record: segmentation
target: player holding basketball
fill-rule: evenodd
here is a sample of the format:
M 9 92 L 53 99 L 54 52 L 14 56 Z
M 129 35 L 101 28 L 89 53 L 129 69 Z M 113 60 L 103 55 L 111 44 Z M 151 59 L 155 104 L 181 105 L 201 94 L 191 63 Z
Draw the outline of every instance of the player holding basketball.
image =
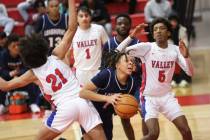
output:
M 20 55 L 25 65 L 26 65 L 31 69 L 21 76 L 10 81 L 6 81 L 0 78 L 0 90 L 8 90 L 24 86 L 28 84 L 33 82 L 37 82 L 41 86 L 44 91 L 43 93 L 47 93 L 45 96 L 55 105 L 55 109 L 45 122 L 45 125 L 41 129 L 37 135 L 36 140 L 52 140 L 60 134 L 69 127 L 72 123 L 76 121 L 80 123 L 92 139 L 97 140 L 106 140 L 101 124 L 101 120 L 99 115 L 93 106 L 89 101 L 82 99 L 77 95 L 79 95 L 80 87 L 79 83 L 72 72 L 69 66 L 66 64 L 68 60 L 64 58 L 68 50 L 73 37 L 76 31 L 77 24 L 76 19 L 75 0 L 69 0 L 69 14 L 71 18 L 68 29 L 59 45 L 53 50 L 52 56 L 47 57 L 49 48 L 47 42 L 41 37 L 34 35 L 21 39 L 19 45 Z M 106 102 L 111 102 L 113 98 L 108 98 Z
M 111 57 L 109 55 L 107 56 L 104 54 L 109 54 L 108 52 L 114 51 L 123 40 L 129 36 L 130 31 L 132 23 L 132 21 L 129 15 L 125 14 L 120 14 L 115 17 L 116 26 L 115 28 L 116 32 L 116 36 L 112 37 L 107 41 L 103 47 L 102 63 L 101 68 L 103 68 L 103 64 L 105 60 L 106 62 L 107 57 Z M 134 131 L 130 122 L 130 119 L 125 119 L 121 118 L 121 120 L 123 127 L 124 131 L 126 135 L 129 140 L 135 140 L 135 138 Z M 134 78 L 134 80 L 139 80 L 134 83 L 139 84 L 135 86 L 140 86 L 141 84 L 141 64 L 139 63 L 140 61 L 139 59 L 135 59 L 136 64 L 137 64 L 134 69 L 135 69 L 132 75 Z M 136 44 L 140 42 L 137 38 L 133 38 L 131 42 L 130 41 L 129 46 Z M 135 92 L 135 96 L 139 101 L 139 88 L 137 88 L 137 91 Z M 144 132 L 143 130 L 144 135 L 147 133 L 144 127 L 143 128 Z M 143 120 L 142 121 L 142 122 L 144 125 L 141 126 L 146 126 Z M 144 26 L 146 26 L 145 24 Z
M 148 130 L 148 134 L 141 140 L 154 140 L 158 139 L 159 133 L 158 115 L 161 113 L 168 119 L 173 122 L 180 132 L 184 140 L 192 140 L 192 135 L 186 119 L 182 111 L 181 110 L 176 98 L 173 97 L 171 86 L 170 86 L 175 67 L 175 62 L 177 62 L 181 67 L 189 76 L 193 76 L 193 69 L 191 61 L 188 50 L 183 42 L 184 41 L 180 41 L 179 46 L 173 45 L 167 43 L 168 39 L 171 34 L 171 27 L 170 23 L 166 20 L 162 18 L 158 18 L 151 23 L 151 29 L 155 42 L 151 43 L 139 43 L 135 45 L 126 48 L 126 51 L 132 56 L 141 58 L 143 65 L 143 81 L 140 93 L 142 94 L 141 103 L 142 112 L 144 116 Z M 119 45 L 119 50 L 123 49 L 130 41 L 132 37 L 135 37 L 135 34 L 132 34 Z
M 135 90 L 136 90 L 134 78 L 130 75 L 132 74 L 133 64 L 130 57 L 129 57 L 124 53 L 119 53 L 113 52 L 114 54 L 109 57 L 113 57 L 110 60 L 109 68 L 104 69 L 97 74 L 96 76 L 91 79 L 91 82 L 88 82 L 82 89 L 80 93 L 80 97 L 94 101 L 94 105 L 97 110 L 98 111 L 103 122 L 103 126 L 107 139 L 108 140 L 112 140 L 113 134 L 112 135 L 113 126 L 113 122 L 112 122 L 114 110 L 112 105 L 116 103 L 118 98 L 120 98 L 120 94 L 113 94 L 116 93 L 123 93 L 134 94 Z M 107 97 L 108 98 L 113 98 L 111 97 L 115 96 L 111 102 L 107 102 L 111 104 L 106 104 Z M 111 95 L 113 96 L 108 96 Z

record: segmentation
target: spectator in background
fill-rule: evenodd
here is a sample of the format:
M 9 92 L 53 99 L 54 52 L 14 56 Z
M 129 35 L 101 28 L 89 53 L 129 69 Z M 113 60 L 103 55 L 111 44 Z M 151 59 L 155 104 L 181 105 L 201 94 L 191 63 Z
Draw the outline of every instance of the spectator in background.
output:
M 42 34 L 44 38 L 48 41 L 50 47 L 50 51 L 49 54 L 51 54 L 52 50 L 57 46 L 63 37 L 65 32 L 66 32 L 68 24 L 68 18 L 66 14 L 60 14 L 59 11 L 59 0 L 49 0 L 47 4 L 47 13 L 39 17 L 35 26 L 35 32 L 38 33 Z
M 31 20 L 25 27 L 25 35 L 30 35 L 34 33 L 35 33 L 35 27 L 34 27 L 36 22 L 37 22 L 39 16 L 41 16 L 46 13 L 46 11 L 45 4 L 43 0 L 36 0 L 33 6 L 36 11 L 37 12 L 31 15 L 30 16 Z
M 91 9 L 92 21 L 94 23 L 104 26 L 104 27 L 106 30 L 109 36 L 111 36 L 112 32 L 111 20 L 107 10 L 105 6 L 104 7 L 104 3 L 99 0 L 83 0 L 83 3 L 82 1 L 81 6 L 86 6 Z
M 148 1 L 144 9 L 145 21 L 149 24 L 156 18 L 160 17 L 165 18 L 167 19 L 172 10 L 171 11 L 171 6 L 169 1 L 167 0 L 152 0 Z M 149 32 L 148 36 L 148 39 L 151 43 L 151 41 L 155 41 L 154 40 L 150 31 L 149 31 L 149 27 L 148 25 L 147 31 Z
M 1 72 L 0 76 L 4 79 L 8 81 L 16 77 L 18 77 L 24 73 L 25 73 L 27 69 L 24 67 L 19 55 L 18 42 L 19 44 L 19 36 L 15 35 L 16 34 L 11 34 L 8 38 L 5 45 L 6 49 L 2 52 L 0 60 L 0 67 L 1 65 L 0 74 Z M 39 90 L 37 90 L 38 87 L 33 84 L 31 84 L 23 88 L 17 89 L 14 91 L 25 91 L 28 93 L 29 99 L 29 103 L 31 111 L 35 113 L 38 112 L 40 112 L 40 109 L 36 103 L 38 96 L 38 94 L 34 92 Z M 4 104 L 6 97 L 6 93 L 0 93 L 0 111 L 4 111 L 2 110 L 2 106 L 4 106 Z M 1 115 L 4 112 L 0 112 Z
M 22 17 L 26 25 L 29 21 L 30 19 L 30 17 L 28 11 L 30 8 L 33 8 L 33 6 L 36 0 L 25 0 L 24 2 L 20 2 L 17 6 L 18 9 L 20 14 Z
M 187 47 L 189 47 L 188 37 L 187 33 L 187 29 L 183 26 L 180 23 L 178 15 L 174 14 L 172 14 L 169 16 L 169 20 L 172 26 L 172 30 L 171 39 L 170 38 L 169 43 L 176 44 L 174 45 L 179 45 L 179 41 L 180 39 L 183 40 Z M 171 83 L 173 87 L 178 87 L 176 86 L 183 87 L 187 87 L 191 81 L 191 77 L 189 77 L 177 64 L 175 68 L 176 70 L 174 74 L 172 83 Z
M 1 3 L 0 4 L 0 26 L 3 26 L 4 27 L 4 31 L 8 37 L 8 35 L 10 35 L 14 27 L 15 23 L 13 19 L 8 17 L 7 11 L 5 5 Z

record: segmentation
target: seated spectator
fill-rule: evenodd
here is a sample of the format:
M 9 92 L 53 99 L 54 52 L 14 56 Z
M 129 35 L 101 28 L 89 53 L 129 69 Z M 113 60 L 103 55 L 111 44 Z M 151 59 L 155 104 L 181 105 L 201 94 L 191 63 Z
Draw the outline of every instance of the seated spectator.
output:
M 172 31 L 171 40 L 170 38 L 169 43 L 176 44 L 174 45 L 179 45 L 179 41 L 180 39 L 184 41 L 185 44 L 188 48 L 189 44 L 188 40 L 187 29 L 185 27 L 180 24 L 178 15 L 174 14 L 172 14 L 169 16 L 169 20 L 172 26 Z M 176 70 L 174 74 L 172 83 L 171 83 L 173 87 L 178 87 L 176 86 L 183 87 L 187 87 L 191 81 L 191 77 L 189 77 L 177 64 L 175 68 Z
M 30 20 L 29 16 L 30 18 L 28 11 L 28 9 L 33 8 L 33 4 L 34 4 L 36 0 L 25 0 L 24 2 L 20 2 L 17 6 L 17 7 L 19 11 L 19 12 L 23 19 L 26 23 L 29 22 L 29 18 Z
M 145 19 L 146 23 L 150 24 L 154 19 L 160 17 L 164 18 L 168 18 L 168 17 L 171 12 L 171 6 L 169 1 L 167 0 L 151 0 L 147 2 L 145 7 L 144 10 Z M 149 27 L 151 26 L 148 26 L 147 30 L 149 33 L 148 36 L 148 40 L 151 41 L 149 42 L 154 41 L 153 36 L 152 38 L 151 32 L 149 32 Z
M 14 27 L 14 25 L 15 23 L 13 19 L 8 17 L 7 11 L 5 5 L 0 3 L 0 26 L 3 26 L 4 27 L 4 31 L 8 37 L 8 35 L 10 35 Z
M 19 36 L 12 34 L 9 36 L 8 37 L 6 43 L 6 47 L 4 51 L 2 52 L 0 60 L 0 64 L 1 68 L 0 71 L 0 75 L 3 79 L 8 80 L 10 80 L 21 75 L 25 72 L 26 72 L 27 68 L 24 67 L 19 55 L 18 45 L 19 37 Z M 33 84 L 30 84 L 30 85 L 23 87 L 25 88 L 16 89 L 15 91 L 24 91 L 28 93 L 29 99 L 29 103 L 31 111 L 35 113 L 38 112 L 40 112 L 40 109 L 36 103 L 38 97 L 38 93 L 35 93 L 35 91 L 39 91 L 37 89 L 38 87 Z M 1 115 L 4 111 L 4 107 L 5 103 L 6 93 L 0 93 L 0 113 Z M 9 91 L 12 93 L 14 91 Z
M 33 7 L 36 11 L 34 14 L 30 15 L 30 17 L 31 21 L 25 26 L 25 35 L 30 35 L 34 33 L 35 33 L 35 23 L 37 22 L 38 18 L 39 17 L 46 13 L 46 11 L 45 4 L 43 0 L 36 0 L 33 6 Z
M 105 30 L 106 30 L 108 35 L 111 36 L 112 32 L 112 29 L 110 16 L 107 11 L 106 6 L 105 8 L 104 3 L 99 0 L 83 0 L 83 3 L 82 1 L 81 6 L 86 6 L 91 9 L 92 18 L 92 22 L 104 26 Z

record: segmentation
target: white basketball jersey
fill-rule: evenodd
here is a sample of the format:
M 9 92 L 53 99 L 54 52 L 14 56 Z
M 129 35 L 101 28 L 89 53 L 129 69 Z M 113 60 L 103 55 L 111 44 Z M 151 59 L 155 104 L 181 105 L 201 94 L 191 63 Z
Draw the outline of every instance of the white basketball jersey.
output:
M 143 71 L 142 80 L 142 86 L 140 90 L 143 94 L 144 95 L 156 96 L 160 96 L 166 94 L 171 91 L 171 83 L 174 72 L 176 61 L 188 74 L 190 70 L 188 67 L 185 59 L 181 54 L 179 50 L 179 47 L 171 44 L 169 44 L 167 48 L 163 49 L 159 47 L 158 47 L 156 43 L 141 43 L 137 44 L 127 48 L 127 51 L 130 50 L 130 54 L 133 56 L 141 58 L 141 59 L 143 63 L 142 67 Z
M 53 101 L 54 105 L 57 105 L 57 103 L 66 99 L 78 97 L 78 94 L 80 90 L 80 86 L 77 79 L 76 78 L 72 72 L 69 66 L 65 64 L 62 60 L 58 59 L 57 57 L 52 55 L 53 56 L 49 56 L 47 62 L 43 65 L 41 67 L 32 69 L 32 70 L 41 83 L 43 92 L 48 96 L 51 96 L 51 99 L 49 100 Z
M 91 24 L 91 26 L 89 29 L 85 30 L 82 30 L 79 26 L 74 36 L 72 43 L 74 57 L 75 61 L 74 66 L 76 69 L 83 70 L 96 70 L 100 67 L 101 61 L 102 51 L 102 47 L 108 39 L 108 37 L 102 25 Z

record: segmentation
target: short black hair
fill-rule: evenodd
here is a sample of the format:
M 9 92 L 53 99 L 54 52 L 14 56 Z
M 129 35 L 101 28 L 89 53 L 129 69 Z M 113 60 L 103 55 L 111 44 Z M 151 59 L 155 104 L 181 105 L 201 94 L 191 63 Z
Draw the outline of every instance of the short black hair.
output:
M 7 47 L 13 42 L 18 42 L 20 38 L 19 35 L 15 34 L 10 34 L 7 38 L 7 40 L 5 44 L 5 47 Z
M 179 24 L 180 21 L 179 16 L 177 14 L 173 13 L 174 14 L 170 14 L 168 18 L 169 21 L 174 20 L 178 22 Z
M 83 13 L 88 13 L 91 17 L 92 13 L 91 15 L 91 10 L 86 6 L 80 6 L 79 8 L 78 6 L 77 13 L 80 11 L 85 12 Z
M 3 39 L 7 37 L 6 33 L 4 32 L 0 32 L 0 39 Z
M 163 18 L 157 18 L 153 20 L 150 26 L 150 31 L 152 35 L 153 33 L 153 29 L 155 25 L 159 23 L 163 23 L 167 28 L 167 29 L 171 34 L 172 32 L 172 28 L 170 23 L 167 19 Z
M 121 17 L 127 18 L 129 21 L 131 25 L 132 23 L 132 21 L 129 15 L 124 13 L 125 14 L 120 14 L 116 16 L 115 21 L 116 23 L 117 21 L 117 19 Z
M 27 36 L 25 37 L 20 39 L 19 45 L 20 53 L 21 58 L 25 66 L 29 68 L 36 68 L 41 66 L 46 63 L 49 50 L 48 44 L 46 40 L 40 35 L 36 34 L 31 34 L 33 35 Z

